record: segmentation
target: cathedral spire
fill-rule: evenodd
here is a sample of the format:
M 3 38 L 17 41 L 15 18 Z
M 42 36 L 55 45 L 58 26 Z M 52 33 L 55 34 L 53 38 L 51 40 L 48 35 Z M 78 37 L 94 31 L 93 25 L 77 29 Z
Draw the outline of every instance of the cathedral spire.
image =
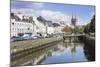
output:
M 76 25 L 76 21 L 77 21 L 76 17 L 75 15 L 74 17 L 72 13 L 71 24 L 75 26 Z

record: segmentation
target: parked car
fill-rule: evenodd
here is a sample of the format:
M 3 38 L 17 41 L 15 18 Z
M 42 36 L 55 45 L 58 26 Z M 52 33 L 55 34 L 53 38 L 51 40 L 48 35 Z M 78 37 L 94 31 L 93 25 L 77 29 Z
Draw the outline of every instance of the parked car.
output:
M 26 36 L 22 38 L 25 40 L 29 40 L 34 39 L 30 36 Z
M 15 41 L 15 36 L 11 37 L 10 41 L 13 42 Z
M 17 37 L 16 36 L 15 41 L 22 41 L 24 39 L 21 37 Z
M 35 39 L 38 39 L 38 36 L 34 36 L 31 38 Z
M 23 39 L 22 37 L 18 36 L 15 36 L 11 37 L 11 42 L 20 41 L 24 40 Z
M 33 38 L 29 35 L 29 34 L 25 34 L 22 36 L 23 40 L 29 40 Z

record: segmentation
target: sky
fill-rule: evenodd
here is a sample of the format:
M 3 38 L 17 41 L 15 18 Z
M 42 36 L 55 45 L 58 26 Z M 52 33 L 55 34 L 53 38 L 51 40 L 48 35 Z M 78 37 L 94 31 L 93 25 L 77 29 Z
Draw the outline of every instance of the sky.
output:
M 70 23 L 70 18 L 71 20 L 72 15 L 77 17 L 77 24 L 80 25 L 86 24 L 90 22 L 91 19 L 95 13 L 95 6 L 91 5 L 80 5 L 68 4 L 54 3 L 50 3 L 38 2 L 26 1 L 12 0 L 11 3 L 11 12 L 17 13 L 20 12 L 26 15 L 37 16 L 35 17 L 42 16 L 45 18 L 45 19 L 55 21 L 65 21 L 65 23 Z

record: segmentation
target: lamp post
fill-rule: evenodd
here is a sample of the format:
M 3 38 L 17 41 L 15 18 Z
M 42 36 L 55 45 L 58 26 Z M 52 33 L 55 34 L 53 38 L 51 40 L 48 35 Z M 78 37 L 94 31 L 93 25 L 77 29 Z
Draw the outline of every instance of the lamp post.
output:
M 46 36 L 48 34 L 47 31 L 47 24 L 45 19 L 44 23 L 45 21 L 45 30 Z

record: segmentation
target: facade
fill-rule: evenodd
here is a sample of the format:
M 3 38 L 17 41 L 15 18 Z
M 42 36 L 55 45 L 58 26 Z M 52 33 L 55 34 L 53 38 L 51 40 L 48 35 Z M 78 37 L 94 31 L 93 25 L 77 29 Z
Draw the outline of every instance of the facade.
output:
M 21 14 L 17 14 L 11 13 L 11 29 L 10 27 L 11 31 L 11 37 L 16 36 L 21 36 L 25 34 L 29 34 L 30 35 L 34 33 L 34 25 L 35 25 L 33 20 L 31 19 L 29 18 L 31 17 L 27 17 Z
M 55 24 L 54 22 L 54 32 L 55 34 L 62 33 L 64 32 L 62 31 L 63 29 L 66 25 L 67 24 L 61 24 L 60 22 L 56 22 Z
M 11 34 L 10 32 L 11 36 L 11 37 L 16 36 L 23 36 L 25 34 L 33 35 L 33 36 L 37 35 L 42 36 L 47 36 L 49 34 L 50 35 L 55 34 L 62 33 L 62 30 L 65 26 L 65 24 L 62 24 L 52 23 L 52 21 L 48 21 L 46 20 L 42 17 L 41 16 L 39 17 L 26 16 L 20 13 L 16 13 L 15 15 L 15 13 L 11 13 L 11 29 L 10 27 L 11 31 Z
M 42 34 L 40 35 L 44 36 L 48 34 L 53 34 L 54 33 L 54 29 L 52 25 L 52 22 L 50 21 L 45 20 L 45 19 L 40 16 L 41 17 L 33 17 L 34 21 L 34 23 L 37 25 L 35 25 L 36 27 L 35 31 L 37 32 L 35 33 Z M 40 19 L 37 19 L 38 18 Z
M 38 21 L 37 18 L 38 17 L 33 17 L 35 25 L 34 31 L 38 34 L 42 34 L 41 35 L 45 33 L 46 33 L 46 29 L 44 28 L 46 28 L 43 23 L 40 22 L 42 21 Z
M 47 27 L 47 33 L 50 34 L 54 34 L 54 28 L 52 27 Z
M 43 36 L 49 34 L 53 34 L 54 33 L 54 29 L 52 25 L 50 27 L 50 24 L 48 24 L 48 21 L 43 22 L 45 21 L 39 21 L 37 18 L 37 17 L 26 16 L 20 13 L 16 13 L 15 15 L 15 13 L 11 13 L 11 29 L 10 27 L 11 31 L 11 34 L 10 32 L 11 36 L 11 37 L 16 36 L 23 36 L 25 34 L 34 35 L 32 36 L 37 35 Z

